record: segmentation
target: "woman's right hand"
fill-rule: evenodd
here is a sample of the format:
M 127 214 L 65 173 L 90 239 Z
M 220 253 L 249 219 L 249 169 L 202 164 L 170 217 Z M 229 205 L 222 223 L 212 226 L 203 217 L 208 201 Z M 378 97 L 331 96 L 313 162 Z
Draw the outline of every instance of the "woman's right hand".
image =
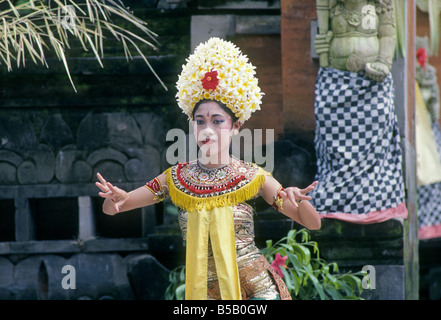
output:
M 129 198 L 129 194 L 125 191 L 115 186 L 108 182 L 102 177 L 100 173 L 97 173 L 97 176 L 100 182 L 96 182 L 96 186 L 102 191 L 97 194 L 106 200 L 103 205 L 103 212 L 110 215 L 114 215 L 120 212 L 124 204 Z

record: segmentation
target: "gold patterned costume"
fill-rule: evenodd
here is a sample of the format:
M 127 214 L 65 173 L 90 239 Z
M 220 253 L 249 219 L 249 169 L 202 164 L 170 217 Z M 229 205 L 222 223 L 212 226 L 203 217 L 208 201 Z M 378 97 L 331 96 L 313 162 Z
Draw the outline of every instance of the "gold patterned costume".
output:
M 271 267 L 254 243 L 253 207 L 244 202 L 256 196 L 268 173 L 256 165 L 237 160 L 233 160 L 231 164 L 212 169 L 206 168 L 197 161 L 173 166 L 166 171 L 167 177 L 167 185 L 172 201 L 181 208 L 179 215 L 179 221 L 184 238 L 187 242 L 186 273 L 186 299 L 291 299 L 283 281 L 277 273 Z

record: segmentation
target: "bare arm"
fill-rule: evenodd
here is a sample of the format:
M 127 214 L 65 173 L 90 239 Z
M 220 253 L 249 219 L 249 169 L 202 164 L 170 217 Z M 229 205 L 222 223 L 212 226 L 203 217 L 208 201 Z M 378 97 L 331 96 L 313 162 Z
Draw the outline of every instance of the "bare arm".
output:
M 279 191 L 279 196 L 283 199 L 283 203 L 279 211 L 288 217 L 301 224 L 311 230 L 321 229 L 321 219 L 314 207 L 308 201 L 312 197 L 305 195 L 309 192 L 314 189 L 318 182 L 316 181 L 306 188 L 305 189 L 301 189 L 294 187 L 285 188 L 284 191 Z M 260 192 L 261 196 L 270 204 L 272 205 L 281 186 L 279 182 L 273 176 L 266 176 L 266 181 L 263 185 Z
M 103 206 L 103 212 L 110 215 L 114 215 L 120 212 L 129 211 L 138 208 L 151 205 L 156 203 L 159 201 L 153 192 L 144 186 L 138 188 L 130 192 L 128 192 L 113 185 L 107 181 L 98 173 L 97 176 L 100 182 L 96 182 L 96 186 L 100 189 L 99 196 L 105 199 Z M 164 173 L 156 177 L 162 185 L 166 185 L 166 177 Z

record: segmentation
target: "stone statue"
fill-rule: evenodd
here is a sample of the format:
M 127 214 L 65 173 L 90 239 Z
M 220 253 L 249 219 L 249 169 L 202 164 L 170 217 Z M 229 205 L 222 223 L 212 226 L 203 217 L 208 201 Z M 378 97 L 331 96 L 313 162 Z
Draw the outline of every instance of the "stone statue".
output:
M 316 123 L 314 143 L 317 157 L 317 171 L 315 180 L 320 181 L 311 195 L 314 206 L 323 217 L 339 219 L 357 223 L 372 223 L 379 222 L 392 218 L 407 218 L 402 170 L 402 156 L 399 131 L 394 102 L 394 88 L 391 70 L 396 41 L 395 18 L 393 0 L 316 0 L 319 31 L 314 41 L 317 52 L 320 56 L 320 66 L 315 85 L 315 101 L 314 108 Z
M 315 48 L 320 57 L 320 67 L 326 67 L 330 66 L 337 69 L 357 72 L 364 70 L 369 78 L 380 82 L 384 80 L 391 68 L 395 46 L 396 38 L 394 9 L 392 0 L 380 0 L 376 1 L 362 0 L 317 0 L 317 14 L 319 30 L 315 40 Z
M 417 51 L 417 56 L 418 62 L 416 66 L 415 73 L 415 78 L 419 85 L 422 96 L 426 106 L 431 118 L 431 122 L 438 121 L 440 116 L 440 94 L 438 85 L 437 80 L 436 69 L 431 65 L 427 63 L 427 50 L 423 47 L 419 47 Z

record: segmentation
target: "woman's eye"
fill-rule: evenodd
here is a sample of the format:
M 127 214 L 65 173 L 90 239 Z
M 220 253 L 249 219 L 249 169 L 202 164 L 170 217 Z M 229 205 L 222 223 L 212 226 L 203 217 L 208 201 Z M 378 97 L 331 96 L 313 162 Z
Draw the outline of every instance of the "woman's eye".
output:
M 196 120 L 196 124 L 199 125 L 205 124 L 204 123 L 204 121 L 202 120 Z
M 224 122 L 224 120 L 222 119 L 216 119 L 212 122 L 215 124 L 220 124 Z

